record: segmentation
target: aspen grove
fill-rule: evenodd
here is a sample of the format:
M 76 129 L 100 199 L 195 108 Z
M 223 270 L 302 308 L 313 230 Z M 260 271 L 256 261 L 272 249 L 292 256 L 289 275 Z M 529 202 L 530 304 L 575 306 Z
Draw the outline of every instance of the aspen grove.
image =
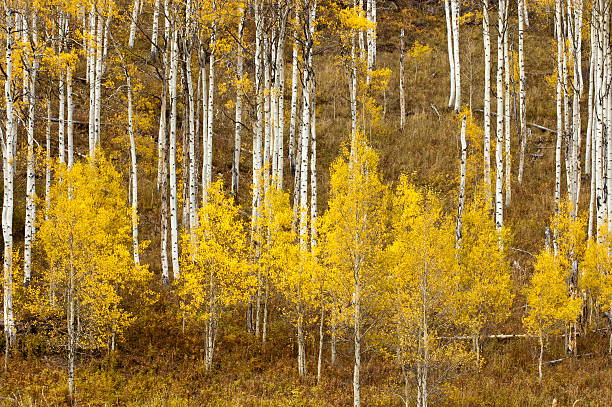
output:
M 608 0 L 357 0 L 338 2 L 327 0 L 3 0 L 0 21 L 0 142 L 2 153 L 2 291 L 0 405 L 417 405 L 612 405 L 612 3 Z

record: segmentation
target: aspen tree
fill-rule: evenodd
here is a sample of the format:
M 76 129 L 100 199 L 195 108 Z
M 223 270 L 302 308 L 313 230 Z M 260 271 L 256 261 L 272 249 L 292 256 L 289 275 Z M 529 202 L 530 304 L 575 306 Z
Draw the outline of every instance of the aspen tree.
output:
M 8 356 L 8 348 L 16 341 L 16 331 L 13 304 L 13 290 L 12 286 L 13 268 L 13 215 L 14 203 L 13 199 L 14 177 L 14 146 L 16 142 L 16 115 L 14 109 L 14 97 L 12 88 L 13 76 L 13 39 L 15 29 L 14 20 L 15 10 L 8 4 L 4 4 L 6 30 L 5 57 L 5 88 L 6 120 L 5 131 L 2 138 L 3 156 L 3 200 L 2 223 L 4 245 L 3 278 L 3 310 L 4 332 L 6 347 L 5 352 Z
M 404 65 L 405 47 L 404 30 L 402 27 L 400 30 L 400 47 L 399 70 L 399 92 L 400 114 L 400 130 L 403 130 L 405 122 L 405 105 L 404 82 Z
M 26 88 L 28 108 L 27 135 L 27 164 L 26 187 L 26 207 L 24 241 L 24 279 L 23 283 L 25 287 L 29 286 L 31 275 L 31 254 L 35 231 L 36 208 L 35 195 L 36 160 L 34 152 L 34 140 L 36 100 L 36 80 L 41 56 L 38 52 L 38 42 L 37 11 L 33 10 L 31 23 L 28 27 L 23 29 L 22 35 L 28 61 L 24 67 L 24 88 Z M 24 22 L 28 23 L 24 14 Z
M 496 168 L 495 201 L 495 218 L 498 231 L 503 227 L 503 175 L 504 171 L 503 167 L 504 129 L 504 87 L 503 83 L 504 65 L 504 37 L 507 26 L 507 20 L 505 16 L 505 4 L 504 0 L 499 0 L 498 5 L 498 27 L 497 50 L 497 113 L 496 117 L 497 121 L 496 138 Z
M 449 109 L 450 108 L 455 106 L 456 92 L 456 84 L 455 65 L 454 50 L 452 14 L 451 7 L 450 3 L 455 0 L 444 0 L 445 13 L 446 19 L 447 45 L 450 71 L 450 95 L 448 105 Z
M 510 98 L 510 73 L 508 29 L 509 23 L 509 1 L 504 1 L 504 8 L 503 50 L 504 78 L 504 109 L 503 113 L 504 117 L 504 146 L 505 168 L 505 198 L 504 205 L 509 206 L 511 202 L 511 139 L 510 141 L 511 133 Z M 496 114 L 502 114 L 499 110 Z
M 288 155 L 291 174 L 295 173 L 295 157 L 296 153 L 295 148 L 295 136 L 297 116 L 298 90 L 298 39 L 299 3 L 297 0 L 294 5 L 295 11 L 295 19 L 293 25 L 293 40 L 292 63 L 292 73 L 290 118 L 289 133 L 289 148 Z
M 459 0 L 451 0 L 451 14 L 452 20 L 453 42 L 453 52 L 454 68 L 453 72 L 455 77 L 454 82 L 455 88 L 456 86 L 454 101 L 454 111 L 458 113 L 461 106 L 461 77 L 459 49 L 460 48 L 459 41 L 459 23 L 460 7 Z
M 65 91 L 64 70 L 60 68 L 59 73 L 59 98 L 58 103 L 59 109 L 58 116 L 59 114 L 58 127 L 58 155 L 60 163 L 65 163 Z M 60 61 L 60 66 L 63 66 L 63 59 L 64 47 L 66 42 L 65 35 L 67 17 L 65 16 L 63 12 L 59 12 L 59 30 L 58 51 L 57 51 Z
M 491 50 L 489 12 L 489 5 L 488 0 L 483 0 L 483 31 L 484 53 L 484 93 L 483 108 L 484 112 L 483 125 L 483 163 L 485 192 L 488 203 L 492 207 L 491 184 L 491 165 L 490 161 L 491 129 Z
M 158 49 L 159 21 L 160 7 L 160 0 L 155 0 L 154 3 L 153 16 L 151 36 L 151 44 L 150 57 L 152 61 L 155 61 L 157 57 Z M 164 9 L 164 14 L 166 11 Z
M 132 7 L 131 21 L 130 28 L 128 43 L 128 48 L 133 48 L 136 34 L 136 30 L 137 22 L 139 11 L 139 2 L 145 0 L 134 0 Z
M 519 111 L 520 133 L 520 151 L 518 175 L 517 179 L 520 185 L 522 182 L 528 133 L 526 121 L 526 80 L 524 54 L 524 32 L 525 18 L 524 16 L 526 12 L 525 5 L 525 0 L 518 0 L 518 54 L 519 76 Z
M 458 207 L 456 227 L 456 245 L 460 247 L 462 235 L 462 218 L 465 199 L 466 168 L 467 160 L 467 150 L 466 131 L 467 113 L 462 117 L 460 135 L 461 145 L 460 172 L 460 181 L 458 201 Z
M 236 200 L 238 196 L 241 140 L 242 118 L 242 95 L 244 86 L 243 81 L 243 35 L 246 12 L 245 6 L 241 4 L 240 9 L 241 16 L 238 27 L 238 35 L 236 51 L 237 52 L 236 83 L 235 121 L 234 146 L 233 155 L 231 190 Z
M 207 112 L 207 138 L 204 150 L 206 154 L 205 160 L 206 164 L 206 178 L 204 186 L 208 187 L 212 181 L 212 153 L 213 131 L 214 105 L 214 98 L 215 82 L 214 78 L 215 68 L 215 57 L 217 44 L 216 43 L 217 27 L 214 21 L 211 28 L 210 47 L 211 51 L 209 57 L 208 101 Z M 203 189 L 203 199 L 205 202 L 207 198 L 204 190 Z
M 563 69 L 562 65 L 563 53 L 563 45 L 561 13 L 561 0 L 555 0 L 555 24 L 557 35 L 557 72 L 556 95 L 557 135 L 555 153 L 555 160 L 556 164 L 555 169 L 555 190 L 554 194 L 555 204 L 555 212 L 558 212 L 560 203 L 561 191 L 561 151 L 562 139 L 564 132 L 562 110 L 562 73 Z
M 351 297 L 342 300 L 352 303 L 352 314 L 354 349 L 353 390 L 353 403 L 356 407 L 360 405 L 360 393 L 361 349 L 363 337 L 366 331 L 362 330 L 364 322 L 362 306 L 373 307 L 376 302 L 371 295 L 377 291 L 376 285 L 381 279 L 381 267 L 376 266 L 381 259 L 384 242 L 384 232 L 387 213 L 387 191 L 381 180 L 376 153 L 366 143 L 363 134 L 357 133 L 354 137 L 354 145 L 351 152 L 344 150 L 342 155 L 333 165 L 331 171 L 331 190 L 328 209 L 324 216 L 322 229 L 326 235 L 326 244 L 327 255 L 336 267 L 343 283 L 350 291 L 345 294 Z
M 178 30 L 176 26 L 172 27 L 170 55 L 170 79 L 169 88 L 171 108 L 170 115 L 169 144 L 169 171 L 170 183 L 169 187 L 170 191 L 170 223 L 171 245 L 171 252 L 173 276 L 175 279 L 180 277 L 180 272 L 178 246 L 178 230 L 177 197 L 176 168 L 176 138 L 177 106 L 178 102 L 177 91 L 178 61 Z

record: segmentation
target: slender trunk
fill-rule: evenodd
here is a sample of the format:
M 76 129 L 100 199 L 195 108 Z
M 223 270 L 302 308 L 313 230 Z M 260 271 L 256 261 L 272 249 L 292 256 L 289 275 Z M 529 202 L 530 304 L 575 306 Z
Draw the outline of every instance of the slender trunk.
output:
M 510 103 L 510 75 L 509 52 L 508 27 L 508 6 L 509 2 L 504 2 L 505 7 L 504 14 L 503 47 L 504 57 L 504 133 L 505 165 L 505 190 L 506 194 L 505 199 L 505 205 L 509 206 L 511 202 L 511 136 L 510 132 L 511 128 Z
M 542 381 L 542 371 L 543 357 L 544 347 L 542 334 L 540 334 L 539 339 L 540 350 L 539 355 L 538 371 L 538 375 L 539 383 L 543 382 Z
M 178 32 L 175 27 L 172 33 L 170 67 L 170 83 L 169 87 L 171 104 L 170 123 L 169 152 L 170 199 L 171 249 L 173 276 L 175 279 L 180 277 L 178 244 L 178 225 L 177 202 L 176 163 L 176 140 L 177 108 L 178 101 L 177 92 L 178 60 Z
M 133 118 L 133 108 L 131 80 L 126 68 L 126 79 L 128 103 L 128 134 L 130 141 L 131 171 L 130 172 L 131 188 L 132 226 L 133 248 L 133 257 L 136 265 L 140 265 L 139 256 L 138 229 L 138 191 L 137 168 L 136 146 L 134 137 Z
M 324 340 L 324 323 L 325 311 L 323 301 L 321 298 L 321 311 L 319 329 L 319 348 L 318 352 L 317 371 L 317 383 L 321 383 L 322 369 L 322 360 Z M 323 295 L 322 291 L 320 295 Z
M 459 50 L 460 46 L 459 41 L 459 21 L 460 7 L 459 0 L 451 0 L 451 15 L 452 19 L 453 41 L 453 46 L 454 72 L 455 78 L 454 82 L 456 90 L 455 89 L 454 108 L 455 112 L 458 113 L 461 107 L 461 85 L 460 62 Z
M 454 48 L 453 35 L 452 22 L 450 2 L 455 0 L 444 0 L 445 14 L 446 18 L 447 38 L 447 43 L 448 53 L 450 72 L 450 95 L 448 105 L 449 109 L 450 108 L 455 106 L 456 93 L 455 74 L 455 67 Z
M 405 46 L 404 29 L 402 28 L 400 32 L 400 49 L 399 72 L 399 84 L 400 122 L 400 130 L 403 130 L 405 122 L 405 105 L 404 82 L 404 64 Z
M 243 85 L 242 81 L 243 77 L 243 55 L 242 51 L 243 31 L 246 14 L 245 10 L 241 10 L 241 18 L 238 29 L 237 60 L 236 76 L 237 76 L 236 96 L 235 117 L 234 151 L 233 156 L 232 173 L 231 190 L 236 200 L 238 196 L 239 180 L 240 155 L 241 143 L 242 113 L 242 99 Z
M 212 33 L 211 32 L 210 46 L 211 52 L 209 58 L 208 104 L 207 109 L 207 131 L 206 154 L 207 152 L 206 161 L 206 182 L 203 188 L 207 189 L 210 185 L 212 181 L 212 152 L 213 130 L 214 106 L 214 91 L 215 89 L 214 74 L 216 47 L 216 26 L 213 22 Z M 207 199 L 206 192 L 203 196 L 204 203 Z
M 295 17 L 296 21 L 294 27 L 293 36 L 292 71 L 292 78 L 291 107 L 289 133 L 289 151 L 288 156 L 290 163 L 290 168 L 291 174 L 294 174 L 296 165 L 295 156 L 296 155 L 295 142 L 297 114 L 298 94 L 298 36 L 297 32 L 298 28 L 298 20 L 299 16 L 298 11 L 298 5 L 296 1 Z
M 354 303 L 353 307 L 354 315 L 354 361 L 353 384 L 353 403 L 354 407 L 360 407 L 360 375 L 361 345 L 360 316 L 360 301 L 361 297 L 360 286 L 360 273 L 359 266 L 355 264 L 354 271 Z
M 554 196 L 555 200 L 555 212 L 559 211 L 561 188 L 561 151 L 562 139 L 564 132 L 562 110 L 562 73 L 563 69 L 562 65 L 563 53 L 563 49 L 561 25 L 561 0 L 555 0 L 555 25 L 558 37 L 557 38 L 557 67 L 556 102 L 557 128 L 557 136 L 555 154 L 556 165 L 555 168 L 555 192 Z
M 498 11 L 498 24 L 499 30 L 497 41 L 497 98 L 497 113 L 496 118 L 497 122 L 496 137 L 496 158 L 495 213 L 495 218 L 497 229 L 500 230 L 503 226 L 503 163 L 504 119 L 503 110 L 504 112 L 504 90 L 503 85 L 504 63 L 503 40 L 506 27 L 504 0 L 499 0 Z
M 519 75 L 519 105 L 520 137 L 520 153 L 518 175 L 518 181 L 520 185 L 522 183 L 525 155 L 527 144 L 527 137 L 528 133 L 526 121 L 526 80 L 524 54 L 524 26 L 525 0 L 519 0 L 518 7 L 518 53 Z
M 490 146 L 491 142 L 491 63 L 490 25 L 489 20 L 489 7 L 488 0 L 483 0 L 483 31 L 484 53 L 484 108 L 483 131 L 483 139 L 484 173 L 485 195 L 488 207 L 492 207 L 491 180 Z
M 2 225 L 4 242 L 3 281 L 3 308 L 5 343 L 5 354 L 8 355 L 8 349 L 16 339 L 16 332 L 13 309 L 13 292 L 12 288 L 13 266 L 13 196 L 14 174 L 14 146 L 16 142 L 16 132 L 14 128 L 17 124 L 15 118 L 13 93 L 12 89 L 13 73 L 12 56 L 13 50 L 13 34 L 14 30 L 13 19 L 13 10 L 6 4 L 5 9 L 6 24 L 5 81 L 6 127 L 3 143 L 3 196 Z
M 131 21 L 130 32 L 128 42 L 128 47 L 131 48 L 134 46 L 134 41 L 135 41 L 137 21 L 139 12 L 139 0 L 134 0 L 131 17 Z
M 466 125 L 467 116 L 466 114 L 462 119 L 461 132 L 461 153 L 460 176 L 460 180 L 458 204 L 458 209 L 456 229 L 456 244 L 459 248 L 462 236 L 462 215 L 464 206 L 465 196 L 466 171 L 467 157 Z
M 32 48 L 33 60 L 30 70 L 24 68 L 24 87 L 27 86 L 28 109 L 27 136 L 27 170 L 25 231 L 24 236 L 24 286 L 28 288 L 31 276 L 31 254 L 35 231 L 36 210 L 35 193 L 36 160 L 34 152 L 34 140 L 36 97 L 35 86 L 39 63 L 38 55 L 35 55 L 36 50 Z M 37 16 L 35 12 L 32 17 L 31 36 L 32 45 L 37 46 Z M 24 29 L 24 35 L 27 41 L 27 35 Z
M 154 4 L 153 19 L 152 24 L 151 43 L 150 56 L 152 61 L 155 61 L 157 56 L 158 50 L 159 21 L 160 4 L 160 0 L 155 0 Z

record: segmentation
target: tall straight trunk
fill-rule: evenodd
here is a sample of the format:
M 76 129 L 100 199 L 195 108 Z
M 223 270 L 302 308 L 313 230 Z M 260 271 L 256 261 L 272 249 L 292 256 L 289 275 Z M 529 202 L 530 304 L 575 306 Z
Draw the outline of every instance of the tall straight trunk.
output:
M 173 28 L 171 44 L 170 59 L 170 82 L 169 87 L 171 107 L 170 117 L 169 152 L 169 169 L 170 183 L 169 187 L 170 191 L 170 217 L 171 251 L 173 274 L 173 278 L 179 278 L 180 274 L 179 264 L 178 241 L 178 225 L 177 202 L 176 163 L 177 103 L 178 105 L 177 88 L 178 64 L 178 32 L 176 28 Z
M 584 165 L 585 171 L 585 175 L 591 175 L 591 153 L 592 148 L 591 148 L 593 137 L 593 113 L 594 105 L 593 100 L 595 96 L 593 91 L 594 83 L 594 76 L 596 59 L 596 49 L 597 45 L 596 40 L 595 25 L 592 20 L 590 31 L 590 48 L 591 52 L 589 62 L 589 75 L 587 107 L 588 113 L 586 139 L 585 160 Z
M 484 104 L 483 108 L 484 112 L 483 127 L 483 161 L 485 192 L 488 206 L 492 208 L 491 183 L 491 165 L 490 161 L 491 129 L 491 52 L 490 33 L 489 10 L 488 0 L 483 0 L 483 31 L 484 53 Z
M 504 127 L 505 173 L 505 205 L 509 206 L 511 202 L 511 137 L 510 94 L 510 71 L 509 50 L 508 27 L 508 6 L 509 2 L 505 2 L 504 19 L 505 23 L 503 33 L 504 67 Z
M 497 110 L 496 119 L 497 123 L 496 136 L 496 158 L 495 213 L 495 218 L 497 229 L 500 230 L 503 226 L 503 169 L 504 125 L 504 87 L 503 83 L 504 65 L 503 39 L 506 26 L 504 0 L 499 0 L 498 5 L 498 23 L 499 31 L 497 41 L 497 73 L 496 77 L 497 87 Z
M 195 236 L 197 224 L 197 213 L 198 209 L 197 192 L 196 175 L 197 159 L 195 151 L 196 134 L 195 125 L 195 113 L 196 101 L 194 95 L 196 91 L 193 85 L 192 73 L 191 52 L 186 50 L 186 77 L 187 81 L 188 109 L 188 134 L 189 160 L 189 188 L 188 192 L 189 196 L 189 230 L 192 241 L 195 242 L 196 236 Z M 187 42 L 186 46 L 191 46 Z
M 404 30 L 405 29 L 401 28 L 400 33 L 400 48 L 399 71 L 399 90 L 400 118 L 400 130 L 403 130 L 405 123 L 405 114 L 406 116 L 405 107 L 404 80 L 404 67 L 405 45 L 405 39 Z
M 317 384 L 321 382 L 322 372 L 322 360 L 324 340 L 324 324 L 325 310 L 323 300 L 323 290 L 321 290 L 321 297 L 322 295 L 321 304 L 321 312 L 319 326 L 319 344 L 317 364 Z
M 72 241 L 71 244 L 71 254 L 69 276 L 68 303 L 69 303 L 67 320 L 68 344 L 68 385 L 70 398 L 73 399 L 74 395 L 74 379 L 75 363 L 76 343 L 75 320 L 75 304 L 76 300 L 75 285 L 75 280 L 72 257 Z
M 375 55 L 374 46 L 374 41 L 375 31 L 373 27 L 368 27 L 366 31 L 367 51 L 367 62 L 366 66 L 367 70 L 367 80 L 369 84 L 371 70 L 372 71 L 374 68 L 374 59 Z M 373 17 L 372 12 L 373 8 L 372 3 L 376 0 L 366 0 L 366 16 L 368 23 L 373 24 Z
M 361 313 L 360 310 L 361 302 L 360 279 L 360 269 L 357 263 L 354 267 L 354 303 L 353 307 L 354 327 L 354 360 L 353 383 L 353 407 L 360 407 L 360 372 L 361 350 L 361 324 L 360 317 Z
M 291 107 L 289 133 L 289 150 L 288 155 L 291 173 L 294 174 L 296 164 L 295 163 L 295 157 L 296 153 L 295 146 L 296 124 L 297 119 L 298 91 L 298 33 L 297 35 L 299 18 L 298 9 L 298 2 L 295 3 L 295 23 L 293 29 L 293 40 L 292 63 Z
M 206 57 L 205 52 L 201 47 L 200 52 L 200 67 L 201 87 L 202 109 L 202 154 L 201 184 L 202 186 L 202 198 L 203 200 L 206 194 L 207 176 L 207 159 L 208 131 L 208 114 L 209 116 L 208 107 L 208 73 L 206 67 Z
M 34 48 L 37 44 L 37 14 L 34 12 L 32 16 L 32 22 L 30 30 L 32 49 L 32 55 L 33 61 L 29 68 L 24 69 L 24 87 L 27 86 L 28 113 L 27 132 L 27 159 L 26 192 L 26 209 L 25 222 L 24 245 L 24 286 L 28 288 L 31 276 L 31 254 L 35 231 L 36 209 L 35 194 L 36 158 L 34 152 L 35 108 L 36 110 L 36 78 L 39 66 L 39 58 Z M 28 34 L 24 28 L 24 37 L 28 41 Z
M 581 57 L 582 53 L 581 49 L 582 35 L 582 0 L 577 0 L 574 4 L 574 36 L 572 39 L 574 59 L 574 74 L 573 81 L 574 85 L 572 126 L 573 132 L 572 139 L 573 137 L 573 168 L 574 172 L 573 177 L 574 184 L 572 188 L 572 199 L 574 213 L 577 214 L 581 183 L 581 168 L 580 164 L 581 140 L 581 120 L 580 97 L 582 94 L 582 64 Z
M 607 192 L 606 196 L 608 227 L 608 232 L 612 232 L 612 140 L 612 94 L 610 88 L 612 84 L 612 59 L 610 47 L 610 5 L 608 2 L 604 8 L 603 35 L 604 76 L 603 81 L 605 88 L 605 94 L 602 100 L 605 122 L 603 127 L 606 132 L 601 136 L 606 138 L 607 167 L 606 182 Z
M 288 11 L 284 13 L 281 9 L 278 38 L 275 54 L 276 59 L 275 68 L 276 66 L 275 87 L 276 110 L 274 120 L 276 124 L 275 139 L 276 174 L 276 187 L 282 190 L 284 174 L 284 92 L 285 84 L 284 61 L 284 45 L 286 33 L 286 26 Z
M 253 139 L 253 163 L 252 168 L 253 188 L 252 205 L 251 228 L 251 240 L 254 241 L 255 229 L 259 215 L 259 207 L 261 196 L 261 177 L 262 155 L 262 139 L 263 123 L 264 119 L 263 114 L 263 102 L 262 65 L 261 67 L 263 49 L 262 45 L 263 31 L 263 17 L 261 7 L 259 0 L 254 0 L 255 26 L 256 30 L 255 37 L 255 57 L 254 66 L 255 70 L 256 114 L 256 121 Z
M 94 124 L 94 150 L 100 145 L 100 132 L 101 128 L 100 123 L 101 101 L 101 89 L 103 57 L 104 50 L 103 48 L 104 26 L 104 19 L 101 15 L 98 16 L 96 37 L 96 55 L 95 64 L 94 87 L 94 97 L 95 99 L 93 116 Z
M 71 64 L 68 64 L 66 71 L 66 91 L 67 113 L 67 160 L 68 168 L 72 168 L 74 161 L 74 112 L 73 93 L 72 88 L 73 68 Z
M 92 1 L 89 20 L 88 60 L 89 108 L 88 138 L 89 152 L 90 157 L 93 158 L 95 153 L 95 107 L 96 103 L 95 88 L 95 79 L 96 73 L 95 69 L 96 49 L 97 43 L 94 39 L 96 38 L 96 10 L 95 5 Z
M 243 31 L 246 14 L 245 10 L 241 8 L 241 17 L 238 29 L 237 60 L 236 77 L 237 81 L 236 94 L 235 119 L 234 150 L 233 155 L 232 172 L 231 191 L 237 201 L 238 195 L 240 159 L 242 119 L 242 98 L 243 86 L 242 82 L 243 72 L 243 59 L 244 59 L 242 50 L 243 42 Z
M 213 134 L 214 102 L 214 93 L 215 87 L 214 76 L 214 72 L 216 48 L 216 26 L 213 22 L 212 33 L 211 32 L 210 46 L 211 52 L 209 58 L 208 102 L 207 111 L 207 124 L 206 155 L 205 159 L 206 163 L 206 177 L 203 194 L 203 201 L 207 202 L 207 189 L 210 185 L 212 180 L 212 150 Z
M 318 217 L 317 206 L 317 170 L 316 166 L 317 160 L 317 143 L 316 124 L 315 87 L 314 74 L 311 83 L 311 105 L 310 128 L 311 146 L 310 175 L 311 189 L 310 220 L 311 224 L 310 231 L 310 237 L 311 251 L 314 255 L 317 242 L 317 221 Z
M 151 41 L 150 56 L 152 61 L 155 61 L 157 56 L 158 50 L 159 21 L 160 4 L 160 0 L 155 0 L 154 6 L 151 37 Z
M 59 75 L 59 99 L 58 104 L 59 108 L 58 133 L 58 155 L 60 164 L 65 163 L 65 90 L 64 71 L 60 68 Z M 59 20 L 59 32 L 58 55 L 62 56 L 64 52 L 65 41 L 65 36 L 66 16 L 62 13 L 60 13 Z
M 520 153 L 518 175 L 518 181 L 520 185 L 522 182 L 524 165 L 528 131 L 526 121 L 526 80 L 524 54 L 524 26 L 525 0 L 518 0 L 518 53 L 519 75 L 519 109 L 520 133 Z
M 461 85 L 460 62 L 460 55 L 459 50 L 460 46 L 459 39 L 459 21 L 460 7 L 459 0 L 451 0 L 451 15 L 452 19 L 453 41 L 453 48 L 454 70 L 455 79 L 454 82 L 456 90 L 455 89 L 454 108 L 455 112 L 458 113 L 461 107 Z
M 562 64 L 563 56 L 563 50 L 561 20 L 561 0 L 555 0 L 555 25 L 558 37 L 557 38 L 557 67 L 556 102 L 557 128 L 557 136 L 555 154 L 555 192 L 554 196 L 555 202 L 555 212 L 559 211 L 561 187 L 561 152 L 562 138 L 564 133 L 562 103 L 563 98 L 562 93 L 562 74 L 563 68 Z
M 45 220 L 48 220 L 48 213 L 50 209 L 50 200 L 51 178 L 51 134 L 51 130 L 52 114 L 51 107 L 50 92 L 49 92 L 46 100 L 47 110 L 46 136 L 45 153 Z
M 445 13 L 446 19 L 447 45 L 449 62 L 450 72 L 450 95 L 448 103 L 448 107 L 450 108 L 455 106 L 456 93 L 455 74 L 455 67 L 454 48 L 453 35 L 452 22 L 451 9 L 450 2 L 455 0 L 444 0 Z
M 137 168 L 136 146 L 135 141 L 133 123 L 133 101 L 131 81 L 126 68 L 127 99 L 128 97 L 128 134 L 130 141 L 130 149 L 131 165 L 130 169 L 131 191 L 132 226 L 133 248 L 133 257 L 136 265 L 140 265 L 139 256 L 138 227 L 138 191 Z
M 466 167 L 467 163 L 467 152 L 466 129 L 467 115 L 465 115 L 462 120 L 460 137 L 461 141 L 461 151 L 460 174 L 460 181 L 458 203 L 458 210 L 456 228 L 456 240 L 457 248 L 460 244 L 462 235 L 462 217 L 465 200 Z
M 162 284 L 169 284 L 169 273 L 167 249 L 168 207 L 168 189 L 167 152 L 167 131 L 166 127 L 167 115 L 167 75 L 163 75 L 161 101 L 158 140 L 160 153 L 159 160 L 159 168 L 160 172 L 158 178 L 158 184 L 161 191 L 161 210 L 160 239 L 160 250 L 162 273 Z M 164 65 L 167 66 L 167 59 L 165 51 L 164 54 Z M 163 72 L 167 72 L 166 67 Z
M 129 37 L 128 42 L 128 47 L 131 48 L 134 46 L 134 41 L 135 41 L 137 21 L 139 12 L 139 4 L 140 0 L 134 0 L 133 5 L 131 16 L 131 21 Z
M 597 43 L 596 47 L 597 53 L 595 68 L 594 101 L 595 106 L 594 111 L 593 136 L 595 139 L 591 141 L 595 146 L 594 155 L 592 158 L 595 162 L 596 196 L 595 204 L 596 206 L 596 236 L 599 241 L 600 230 L 604 222 L 604 212 L 605 208 L 604 203 L 605 198 L 604 193 L 604 181 L 603 177 L 604 173 L 603 150 L 603 128 L 604 124 L 603 119 L 604 112 L 603 107 L 603 103 L 605 92 L 603 81 L 603 63 L 604 57 L 602 25 L 603 27 L 603 18 L 602 11 L 604 4 L 603 0 L 598 0 L 594 8 Z
M 3 142 L 3 199 L 2 224 L 4 243 L 3 280 L 3 313 L 5 344 L 5 354 L 8 355 L 8 349 L 16 339 L 16 331 L 14 318 L 12 281 L 13 273 L 13 216 L 14 156 L 14 146 L 16 142 L 16 132 L 14 127 L 18 125 L 15 118 L 13 93 L 12 89 L 13 73 L 13 34 L 14 30 L 13 19 L 14 10 L 5 4 L 6 34 L 5 63 L 5 84 L 6 124 Z

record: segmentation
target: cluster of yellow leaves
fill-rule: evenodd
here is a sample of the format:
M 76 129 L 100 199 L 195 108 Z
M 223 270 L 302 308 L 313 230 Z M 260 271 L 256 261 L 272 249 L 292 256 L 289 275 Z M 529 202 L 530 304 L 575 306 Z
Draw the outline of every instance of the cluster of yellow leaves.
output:
M 101 155 L 94 162 L 76 163 L 70 170 L 64 165 L 58 165 L 56 169 L 57 179 L 50 190 L 50 206 L 41 218 L 38 236 L 48 260 L 49 270 L 44 276 L 50 291 L 50 298 L 58 298 L 49 305 L 60 313 L 67 313 L 65 299 L 72 283 L 81 322 L 80 327 L 89 330 L 78 337 L 89 346 L 102 347 L 112 333 L 119 335 L 131 320 L 131 316 L 121 308 L 122 296 L 142 287 L 151 276 L 146 266 L 135 266 L 131 252 L 131 208 L 128 207 L 122 177 Z
M 246 260 L 248 251 L 245 236 L 245 225 L 239 214 L 239 209 L 233 202 L 233 198 L 225 196 L 222 181 L 220 180 L 211 184 L 208 190 L 207 200 L 199 212 L 199 222 L 194 236 L 183 235 L 182 277 L 178 282 L 180 296 L 183 300 L 183 307 L 188 314 L 198 320 L 205 320 L 212 316 L 216 318 L 225 307 L 243 303 L 248 297 L 249 288 L 253 285 L 252 275 Z

